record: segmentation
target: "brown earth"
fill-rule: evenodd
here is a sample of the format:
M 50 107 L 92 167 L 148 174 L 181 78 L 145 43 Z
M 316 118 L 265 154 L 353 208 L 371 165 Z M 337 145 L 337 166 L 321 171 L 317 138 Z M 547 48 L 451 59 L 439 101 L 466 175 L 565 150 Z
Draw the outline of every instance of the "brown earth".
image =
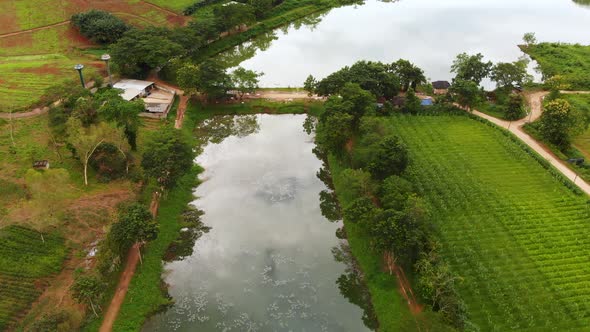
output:
M 17 70 L 20 72 L 25 73 L 29 73 L 43 75 L 49 74 L 52 75 L 59 75 L 61 71 L 59 68 L 54 67 L 50 64 L 46 64 L 40 67 L 28 68 L 24 68 Z

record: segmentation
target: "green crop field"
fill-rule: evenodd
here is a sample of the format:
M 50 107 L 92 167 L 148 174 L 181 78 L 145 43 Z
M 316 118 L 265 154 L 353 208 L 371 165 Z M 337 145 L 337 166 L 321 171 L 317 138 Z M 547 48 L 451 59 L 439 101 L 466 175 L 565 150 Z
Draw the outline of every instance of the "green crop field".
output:
M 78 76 L 73 66 L 81 61 L 79 58 L 71 59 L 65 56 L 56 54 L 48 54 L 50 55 L 0 58 L 0 66 L 1 80 L 7 84 L 0 84 L 0 110 L 5 112 L 11 109 L 18 109 L 35 103 L 48 87 L 67 79 L 73 79 L 77 80 Z M 97 72 L 97 69 L 91 66 L 87 66 L 84 73 L 88 77 Z
M 442 253 L 456 274 L 463 278 L 458 289 L 467 306 L 472 321 L 484 331 L 570 331 L 579 331 L 590 327 L 590 219 L 588 197 L 575 194 L 518 145 L 500 131 L 465 116 L 400 116 L 384 119 L 391 130 L 402 138 L 409 146 L 411 161 L 408 176 L 430 205 L 436 234 L 443 246 Z
M 45 234 L 43 240 L 39 232 L 16 226 L 10 226 L 0 230 L 0 330 L 5 330 L 18 313 L 23 312 L 39 295 L 44 282 L 35 282 L 39 279 L 61 271 L 62 263 L 66 256 L 66 250 L 63 239 L 59 236 Z
M 590 94 L 581 94 L 577 95 L 563 95 L 563 98 L 567 100 L 572 106 L 586 116 L 590 118 Z M 590 127 L 584 133 L 576 137 L 573 142 L 573 146 L 579 150 L 580 150 L 587 160 L 590 160 Z
M 577 44 L 549 43 L 542 43 L 526 47 L 522 46 L 522 50 L 538 62 L 544 76 L 547 78 L 557 75 L 561 75 L 572 90 L 586 90 L 590 89 L 590 81 L 588 78 L 590 75 L 590 46 L 585 46 Z

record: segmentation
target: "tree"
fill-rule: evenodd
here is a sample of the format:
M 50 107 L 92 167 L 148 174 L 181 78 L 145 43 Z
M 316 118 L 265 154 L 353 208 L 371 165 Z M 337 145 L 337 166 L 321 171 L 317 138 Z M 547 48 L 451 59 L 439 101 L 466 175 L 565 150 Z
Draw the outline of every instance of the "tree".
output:
M 491 61 L 483 62 L 483 55 L 479 53 L 475 55 L 469 55 L 465 53 L 460 53 L 455 59 L 451 67 L 451 72 L 456 74 L 454 80 L 465 81 L 473 81 L 478 87 L 482 80 L 488 76 L 493 65 Z
M 120 138 L 125 135 L 120 131 L 106 123 L 102 122 L 96 125 L 92 125 L 87 128 L 83 126 L 79 119 L 71 117 L 66 124 L 67 127 L 68 141 L 74 148 L 76 153 L 83 165 L 84 171 L 84 181 L 85 185 L 88 185 L 87 169 L 90 158 L 91 158 L 98 146 L 105 142 L 114 141 L 120 141 Z
M 481 99 L 482 92 L 477 83 L 471 81 L 459 80 L 455 80 L 449 90 L 455 97 L 457 101 L 461 106 L 465 107 L 470 111 L 474 106 L 478 104 Z
M 242 25 L 256 22 L 256 18 L 253 7 L 247 4 L 232 2 L 220 6 L 216 6 L 213 11 L 220 31 L 230 31 Z
M 268 12 L 272 9 L 273 5 L 273 0 L 250 0 L 249 2 L 252 7 L 253 7 L 256 18 L 260 20 L 264 18 Z
M 99 116 L 106 121 L 115 123 L 119 128 L 123 128 L 128 143 L 132 150 L 136 150 L 137 145 L 136 142 L 137 134 L 140 124 L 139 114 L 145 110 L 145 105 L 143 100 L 139 99 L 132 101 L 127 101 L 122 98 L 116 89 L 111 89 L 97 97 L 102 104 L 102 105 L 99 109 Z
M 206 60 L 199 65 L 197 73 L 195 77 L 195 85 L 198 91 L 205 95 L 207 99 L 212 100 L 224 97 L 231 88 L 231 78 L 223 67 L 217 62 L 213 60 Z
M 407 92 L 406 96 L 402 109 L 403 112 L 412 114 L 416 114 L 422 109 L 421 102 L 420 98 L 417 97 L 412 88 L 409 88 L 408 92 Z
M 540 119 L 540 128 L 542 136 L 547 140 L 562 149 L 568 148 L 574 136 L 585 130 L 586 124 L 581 114 L 573 108 L 571 106 L 568 101 L 561 99 L 556 99 L 546 103 Z
M 239 67 L 235 69 L 231 75 L 231 79 L 233 87 L 238 92 L 240 101 L 245 93 L 253 93 L 258 87 L 259 79 L 263 74 L 251 70 L 247 70 L 243 67 Z
M 490 73 L 490 79 L 496 83 L 498 89 L 512 89 L 517 87 L 519 88 L 523 86 L 523 85 L 532 81 L 532 76 L 527 73 L 528 60 L 523 59 L 510 63 L 504 63 L 500 62 L 493 66 Z
M 346 83 L 357 83 L 361 88 L 370 92 L 377 97 L 392 97 L 398 94 L 400 87 L 400 81 L 396 74 L 391 71 L 390 66 L 384 64 L 380 62 L 360 61 L 349 67 L 345 67 L 331 74 L 317 83 L 315 91 L 318 95 L 324 96 L 328 96 L 339 93 Z
M 526 115 L 525 102 L 522 96 L 518 94 L 511 94 L 508 102 L 506 107 L 505 116 L 506 119 L 511 121 L 521 119 Z
M 393 209 L 399 211 L 404 210 L 407 205 L 409 195 L 413 192 L 413 188 L 412 183 L 401 177 L 396 175 L 393 175 L 388 177 L 382 182 L 380 190 L 380 200 L 384 208 L 389 209 Z
M 87 127 L 93 124 L 97 123 L 98 119 L 98 111 L 97 113 L 98 106 L 94 99 L 90 96 L 86 97 L 80 97 L 75 103 L 73 109 L 72 114 L 79 119 L 84 127 Z
M 535 33 L 529 32 L 527 33 L 525 33 L 523 37 L 523 41 L 524 41 L 527 47 L 534 45 L 537 43 L 537 39 L 536 38 Z
M 406 168 L 409 162 L 408 150 L 405 144 L 396 136 L 391 135 L 384 138 L 382 140 L 378 145 L 378 147 L 373 155 L 369 164 L 368 168 L 375 179 L 384 179 L 392 175 L 400 175 Z
M 314 76 L 310 75 L 306 78 L 306 79 L 304 83 L 304 90 L 308 92 L 308 96 L 310 96 L 311 97 L 315 92 L 316 87 L 318 83 Z
M 177 181 L 185 172 L 193 166 L 193 159 L 194 155 L 191 146 L 179 131 L 166 127 L 154 133 L 150 140 L 146 143 L 141 164 L 146 175 L 155 178 L 163 189 L 168 189 L 173 187 Z
M 197 95 L 198 93 L 197 85 L 199 84 L 199 67 L 195 64 L 188 62 L 184 62 L 176 72 L 178 86 L 183 90 L 185 96 L 192 97 Z
M 153 218 L 152 214 L 148 211 L 146 207 L 138 203 L 134 203 L 129 206 L 125 207 L 125 210 L 119 213 L 118 222 L 113 225 L 110 232 L 112 244 L 116 252 L 120 254 L 125 252 L 135 243 L 143 244 L 146 242 L 151 241 L 157 238 L 159 227 L 157 223 Z M 141 261 L 141 251 L 139 255 Z
M 221 31 L 220 31 L 215 18 L 213 14 L 206 14 L 208 15 L 199 16 L 199 19 L 190 21 L 188 27 L 194 31 L 198 35 L 202 37 L 206 41 L 219 39 Z
M 128 31 L 115 43 L 111 47 L 111 53 L 113 60 L 118 66 L 123 75 L 128 76 L 138 77 L 145 74 L 149 71 L 154 69 L 163 67 L 172 59 L 183 54 L 183 47 L 167 38 L 169 30 L 156 28 L 147 28 L 143 30 L 133 29 Z
M 340 112 L 333 112 L 325 117 L 322 121 L 319 122 L 316 132 L 316 141 L 319 146 L 326 151 L 340 155 L 341 155 L 345 152 L 344 148 L 353 133 L 353 123 L 354 119 L 352 115 Z
M 80 303 L 89 304 L 91 307 L 97 318 L 98 316 L 95 306 L 97 306 L 103 296 L 103 292 L 106 285 L 102 282 L 98 276 L 92 275 L 84 275 L 76 277 L 74 282 L 70 289 L 72 293 L 73 298 Z
M 71 17 L 72 24 L 79 30 L 82 35 L 94 42 L 100 44 L 109 44 L 117 41 L 129 28 L 124 21 L 108 12 L 99 10 L 89 10 L 91 11 L 76 14 Z
M 424 74 L 423 70 L 408 61 L 403 59 L 399 59 L 399 60 L 391 64 L 391 69 L 399 78 L 401 86 L 403 91 L 408 91 L 409 88 L 416 90 L 418 84 L 426 83 L 426 78 Z

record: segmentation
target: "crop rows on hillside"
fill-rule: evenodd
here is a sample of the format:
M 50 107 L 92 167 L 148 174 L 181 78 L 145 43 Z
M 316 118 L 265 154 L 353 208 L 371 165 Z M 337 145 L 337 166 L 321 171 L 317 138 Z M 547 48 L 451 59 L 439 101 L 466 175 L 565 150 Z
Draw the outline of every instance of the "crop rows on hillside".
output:
M 60 236 L 44 234 L 28 229 L 16 226 L 10 226 L 0 230 L 0 330 L 3 330 L 40 295 L 44 283 L 40 279 L 60 271 L 66 252 L 64 241 Z
M 576 329 L 590 326 L 590 221 L 587 197 L 576 195 L 557 180 L 533 158 L 500 131 L 463 116 L 397 116 L 389 120 L 389 126 L 408 144 L 412 159 L 409 176 L 431 207 L 435 231 L 443 246 L 443 254 L 456 274 L 463 278 L 459 288 L 462 297 L 466 303 L 472 320 L 484 331 L 528 330 L 532 331 Z

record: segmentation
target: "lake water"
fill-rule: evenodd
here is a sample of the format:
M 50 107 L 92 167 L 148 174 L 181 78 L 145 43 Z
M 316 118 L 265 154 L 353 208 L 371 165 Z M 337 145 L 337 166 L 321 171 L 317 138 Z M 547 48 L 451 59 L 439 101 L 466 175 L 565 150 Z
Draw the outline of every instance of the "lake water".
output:
M 247 55 L 252 57 L 242 63 L 243 67 L 266 73 L 261 79 L 261 87 L 301 86 L 308 74 L 322 78 L 344 66 L 352 64 L 358 60 L 370 60 L 390 63 L 400 58 L 408 59 L 425 70 L 426 76 L 433 80 L 451 80 L 450 66 L 456 55 L 463 52 L 474 53 L 480 52 L 493 61 L 516 61 L 522 54 L 516 44 L 522 44 L 523 34 L 535 31 L 538 41 L 590 43 L 590 9 L 570 0 L 408 0 L 385 2 L 367 0 L 365 5 L 344 7 L 332 10 L 323 16 L 320 23 L 310 26 L 291 27 L 275 31 L 273 42 L 271 36 L 263 36 L 261 44 L 265 50 L 256 52 L 249 50 Z M 489 82 L 484 82 L 486 89 L 494 86 Z
M 207 122 L 199 132 L 205 132 L 212 138 L 195 162 L 206 168 L 201 177 L 204 181 L 195 191 L 197 198 L 192 204 L 205 212 L 201 220 L 212 229 L 196 241 L 193 254 L 183 260 L 166 264 L 164 280 L 170 285 L 169 292 L 176 303 L 165 312 L 155 316 L 144 326 L 144 331 L 348 331 L 357 332 L 369 330 L 362 321 L 367 319 L 362 309 L 352 304 L 340 293 L 359 293 L 350 289 L 360 285 L 359 278 L 345 243 L 334 235 L 340 224 L 330 222 L 321 215 L 318 194 L 327 187 L 315 176 L 322 164 L 312 152 L 314 140 L 303 131 L 304 115 L 257 115 L 239 117 L 220 117 Z

